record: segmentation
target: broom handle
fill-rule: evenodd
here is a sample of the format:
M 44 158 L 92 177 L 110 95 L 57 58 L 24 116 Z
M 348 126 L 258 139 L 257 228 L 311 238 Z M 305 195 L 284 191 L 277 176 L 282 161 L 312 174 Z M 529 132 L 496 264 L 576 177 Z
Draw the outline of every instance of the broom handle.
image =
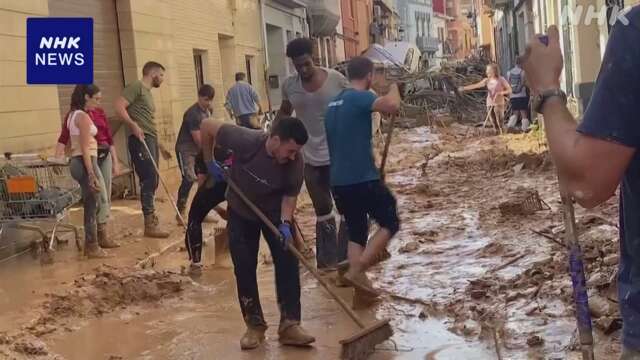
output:
M 320 283 L 327 291 L 340 305 L 343 309 L 353 320 L 360 328 L 365 328 L 365 325 L 358 316 L 349 306 L 330 286 L 324 278 L 322 277 L 308 260 L 304 258 L 291 242 L 289 242 L 287 250 L 291 252 Z M 279 231 L 275 226 L 264 214 L 258 207 L 253 204 L 230 178 L 227 178 L 227 184 L 260 219 L 278 238 L 282 237 Z
M 385 169 L 389 151 L 390 145 L 392 138 L 393 131 L 395 124 L 396 119 L 396 115 L 392 114 L 391 116 L 390 125 L 389 131 L 386 138 L 385 145 L 382 156 L 380 170 L 381 177 L 384 181 L 385 175 Z
M 565 191 L 561 190 L 561 195 L 563 210 L 565 230 L 565 242 L 569 247 L 569 257 L 570 273 L 572 282 L 577 324 L 583 360 L 593 360 L 594 358 L 592 327 L 586 287 L 582 252 L 579 243 L 575 220 L 573 200 Z

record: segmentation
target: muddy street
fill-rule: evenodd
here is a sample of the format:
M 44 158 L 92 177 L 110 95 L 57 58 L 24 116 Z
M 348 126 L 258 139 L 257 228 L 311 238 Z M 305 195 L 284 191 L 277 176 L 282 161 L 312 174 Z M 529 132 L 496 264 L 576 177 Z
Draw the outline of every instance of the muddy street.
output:
M 397 196 L 402 228 L 389 247 L 391 258 L 374 267 L 373 283 L 386 293 L 376 305 L 357 312 L 368 322 L 388 317 L 395 332 L 393 339 L 380 345 L 370 359 L 580 359 L 576 349 L 576 330 L 567 257 L 562 243 L 563 230 L 556 176 L 541 135 L 536 132 L 524 135 L 478 136 L 476 129 L 454 124 L 445 128 L 416 128 L 397 131 L 392 142 L 387 181 Z M 115 200 L 111 233 L 123 246 L 111 252 L 116 256 L 105 260 L 82 260 L 72 241 L 58 249 L 52 265 L 41 265 L 37 259 L 25 254 L 0 264 L 0 359 L 339 359 L 339 340 L 359 330 L 309 273 L 301 269 L 304 326 L 318 339 L 311 349 L 284 348 L 277 343 L 278 314 L 273 269 L 263 241 L 258 272 L 261 299 L 269 327 L 265 346 L 255 351 L 241 352 L 238 342 L 245 328 L 237 301 L 233 268 L 221 238 L 214 258 L 214 235 L 224 228 L 224 221 L 205 225 L 205 237 L 210 240 L 204 251 L 205 270 L 202 277 L 193 279 L 182 274 L 181 268 L 188 264 L 186 253 L 179 247 L 158 258 L 153 267 L 144 270 L 133 267 L 140 259 L 185 236 L 182 228 L 175 224 L 175 216 L 166 200 L 161 203 L 160 221 L 174 229 L 169 240 L 144 239 L 138 201 Z M 589 212 L 576 208 L 583 247 L 599 359 L 618 358 L 620 320 L 617 311 L 615 284 L 617 257 L 617 201 L 613 200 Z M 310 200 L 305 196 L 299 205 L 298 216 L 308 246 L 312 247 L 315 221 Z M 72 221 L 81 224 L 82 210 L 74 207 L 71 214 Z M 341 296 L 351 302 L 353 289 L 337 288 Z M 324 276 L 334 282 L 333 272 Z

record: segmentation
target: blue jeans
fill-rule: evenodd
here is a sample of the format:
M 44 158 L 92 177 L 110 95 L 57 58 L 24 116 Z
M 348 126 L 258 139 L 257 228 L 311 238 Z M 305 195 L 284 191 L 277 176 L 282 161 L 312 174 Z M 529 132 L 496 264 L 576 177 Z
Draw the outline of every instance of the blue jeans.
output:
M 85 244 L 97 243 L 97 223 L 98 205 L 102 196 L 100 192 L 94 192 L 89 183 L 89 179 L 82 156 L 75 156 L 70 161 L 69 165 L 71 176 L 80 184 L 81 188 L 83 208 L 83 217 L 85 237 Z M 93 170 L 99 183 L 101 188 L 105 185 L 103 179 L 96 157 L 92 157 L 91 160 L 93 166 Z
M 143 215 L 149 215 L 154 214 L 155 209 L 154 204 L 155 195 L 158 185 L 158 175 L 151 159 L 150 154 L 158 164 L 158 146 L 157 139 L 148 134 L 145 134 L 145 141 L 149 148 L 151 154 L 148 153 L 143 144 L 138 138 L 132 135 L 128 139 L 128 148 L 133 164 L 133 168 L 139 179 L 140 187 L 140 197 Z

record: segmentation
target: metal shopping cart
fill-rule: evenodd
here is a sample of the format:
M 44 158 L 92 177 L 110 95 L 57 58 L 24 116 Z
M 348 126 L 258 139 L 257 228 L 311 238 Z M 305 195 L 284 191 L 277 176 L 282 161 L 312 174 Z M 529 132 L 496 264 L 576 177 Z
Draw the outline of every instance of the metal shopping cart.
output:
M 50 251 L 54 249 L 57 233 L 66 232 L 72 232 L 77 246 L 80 251 L 78 227 L 62 221 L 67 217 L 69 207 L 78 202 L 81 197 L 80 185 L 71 177 L 67 161 L 46 159 L 37 154 L 17 154 L 5 153 L 4 158 L 0 158 L 0 238 L 7 225 L 14 226 L 18 229 L 36 232 L 40 235 L 42 250 L 50 257 Z

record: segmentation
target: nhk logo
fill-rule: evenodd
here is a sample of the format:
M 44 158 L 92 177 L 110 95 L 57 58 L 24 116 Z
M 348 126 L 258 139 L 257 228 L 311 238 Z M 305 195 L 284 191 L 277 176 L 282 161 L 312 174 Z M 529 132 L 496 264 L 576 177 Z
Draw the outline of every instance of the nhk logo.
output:
M 88 84 L 93 82 L 93 19 L 89 18 L 27 18 L 27 83 L 32 84 Z

